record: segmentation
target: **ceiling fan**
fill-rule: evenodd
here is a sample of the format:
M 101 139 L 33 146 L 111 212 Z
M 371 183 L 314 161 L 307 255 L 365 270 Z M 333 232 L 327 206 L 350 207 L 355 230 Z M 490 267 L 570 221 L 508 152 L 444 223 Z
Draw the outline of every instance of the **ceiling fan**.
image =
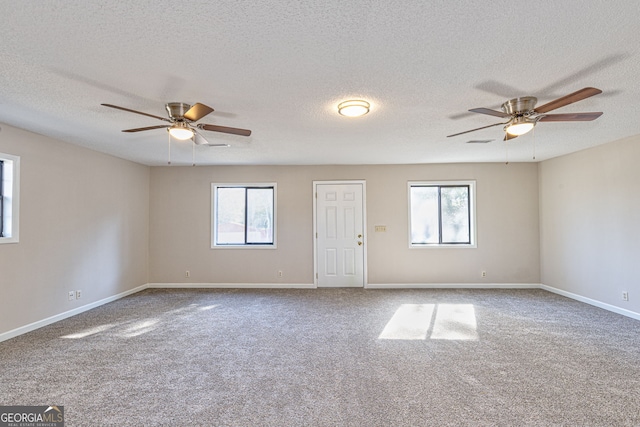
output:
M 512 99 L 502 104 L 500 111 L 484 108 L 475 108 L 468 111 L 509 119 L 508 121 L 494 124 L 454 134 L 447 136 L 452 137 L 499 125 L 504 125 L 505 136 L 504 141 L 513 139 L 530 131 L 539 122 L 584 121 L 593 121 L 604 113 L 598 112 L 555 114 L 547 114 L 548 112 L 601 93 L 599 89 L 587 87 L 557 99 L 535 108 L 537 98 L 532 96 L 521 97 Z
M 170 102 L 165 105 L 169 117 L 167 118 L 154 115 L 118 106 L 110 104 L 100 104 L 104 106 L 134 113 L 158 119 L 170 123 L 169 125 L 160 125 L 138 128 L 128 129 L 121 131 L 130 133 L 151 130 L 155 129 L 166 128 L 170 135 L 179 140 L 186 140 L 191 139 L 195 144 L 200 145 L 206 144 L 212 146 L 228 146 L 228 144 L 210 144 L 197 130 L 213 131 L 243 136 L 251 136 L 250 130 L 208 124 L 194 123 L 215 110 L 207 105 L 199 103 L 193 105 L 177 102 Z

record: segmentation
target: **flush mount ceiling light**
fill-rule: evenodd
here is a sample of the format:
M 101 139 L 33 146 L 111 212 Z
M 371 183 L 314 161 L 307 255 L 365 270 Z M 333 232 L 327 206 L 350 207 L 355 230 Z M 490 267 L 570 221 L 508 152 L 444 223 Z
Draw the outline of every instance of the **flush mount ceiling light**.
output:
M 339 114 L 349 117 L 359 117 L 364 115 L 368 113 L 371 105 L 367 102 L 362 100 L 349 100 L 343 102 L 338 105 L 338 110 Z
M 172 126 L 167 129 L 171 136 L 179 140 L 186 140 L 192 138 L 194 135 L 193 129 L 192 131 L 187 124 L 183 122 L 177 122 Z

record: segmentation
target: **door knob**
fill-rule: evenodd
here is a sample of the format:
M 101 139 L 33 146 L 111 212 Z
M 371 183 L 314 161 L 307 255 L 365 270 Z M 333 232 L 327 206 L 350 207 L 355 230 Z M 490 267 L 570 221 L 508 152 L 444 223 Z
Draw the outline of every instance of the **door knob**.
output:
M 362 236 L 362 234 L 358 234 L 358 236 L 356 237 L 361 238 Z
M 360 241 L 358 241 L 358 245 L 362 245 L 362 242 Z

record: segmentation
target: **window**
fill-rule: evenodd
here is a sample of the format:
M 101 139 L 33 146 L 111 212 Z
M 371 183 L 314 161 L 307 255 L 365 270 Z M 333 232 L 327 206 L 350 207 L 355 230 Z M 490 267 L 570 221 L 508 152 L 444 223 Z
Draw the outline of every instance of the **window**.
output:
M 216 247 L 276 247 L 276 211 L 275 207 L 276 193 L 276 183 L 268 184 L 212 184 L 212 248 Z
M 15 243 L 19 241 L 18 237 L 19 201 L 19 157 L 11 155 L 0 153 L 0 244 L 7 243 Z
M 440 247 L 444 246 L 459 247 L 475 247 L 475 181 L 457 181 L 453 182 L 409 182 L 409 207 L 410 247 Z
M 4 193 L 3 189 L 4 185 L 4 161 L 0 159 L 0 238 L 4 236 Z

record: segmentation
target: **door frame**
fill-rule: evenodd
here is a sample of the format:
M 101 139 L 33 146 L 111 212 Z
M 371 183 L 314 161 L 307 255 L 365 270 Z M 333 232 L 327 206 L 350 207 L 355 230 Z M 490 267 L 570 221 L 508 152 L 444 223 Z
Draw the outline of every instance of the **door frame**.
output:
M 317 185 L 345 185 L 362 184 L 362 215 L 363 237 L 363 288 L 367 288 L 368 281 L 367 268 L 367 243 L 368 239 L 366 199 L 366 180 L 341 180 L 319 181 L 314 180 L 312 197 L 313 201 L 313 227 L 312 234 L 313 244 L 314 268 L 313 277 L 314 287 L 318 288 L 318 267 L 317 232 Z

